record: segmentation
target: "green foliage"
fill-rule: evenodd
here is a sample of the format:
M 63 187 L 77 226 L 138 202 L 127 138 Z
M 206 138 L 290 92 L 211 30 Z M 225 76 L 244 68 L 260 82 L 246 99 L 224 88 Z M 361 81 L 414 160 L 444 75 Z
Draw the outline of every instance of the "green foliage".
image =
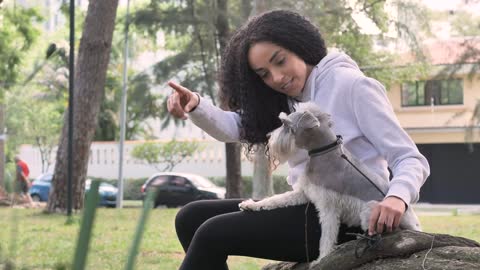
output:
M 124 184 L 124 200 L 142 200 L 143 198 L 141 192 L 141 188 L 147 179 L 147 178 L 132 178 L 128 179 L 125 179 Z M 114 186 L 118 186 L 118 180 L 114 179 L 107 179 L 101 178 L 89 177 L 90 179 L 108 183 L 114 185 Z
M 171 79 L 178 81 L 185 86 L 211 98 L 214 103 L 218 86 L 215 81 L 220 59 L 220 42 L 216 26 L 216 20 L 218 13 L 215 0 L 202 0 L 198 1 L 150 1 L 148 5 L 136 11 L 132 16 L 132 21 L 139 30 L 147 33 L 156 44 L 159 31 L 165 34 L 165 48 L 174 53 L 153 66 L 152 71 L 156 83 L 162 84 Z M 162 114 L 162 128 L 166 126 L 173 121 L 177 124 L 184 122 L 173 118 L 164 110 Z M 228 17 L 235 19 L 238 12 L 231 11 Z M 232 8 L 238 9 L 238 4 Z M 161 105 L 166 108 L 165 102 Z
M 15 184 L 16 178 L 16 165 L 13 161 L 13 159 L 12 158 L 12 162 L 7 162 L 5 166 L 5 179 L 4 177 L 5 183 L 5 188 L 8 193 L 13 193 L 14 191 Z
M 47 171 L 50 164 L 51 154 L 53 149 L 58 143 L 62 122 L 62 117 L 63 107 L 58 103 L 52 102 L 48 99 L 46 99 L 35 89 L 31 90 L 29 89 L 16 87 L 9 92 L 6 97 L 6 112 L 7 116 L 6 123 L 9 139 L 7 142 L 8 148 L 14 151 L 9 151 L 9 155 L 13 155 L 18 145 L 23 144 L 31 144 L 35 146 L 40 150 L 42 161 L 42 172 Z
M 125 35 L 124 30 L 125 18 L 125 14 L 120 14 L 115 26 L 115 30 L 113 38 L 111 55 L 107 75 L 107 79 L 103 99 L 98 118 L 98 123 L 95 134 L 94 140 L 99 141 L 111 141 L 119 138 L 121 124 L 119 119 L 121 106 L 121 100 L 123 88 L 123 78 Z M 163 109 L 157 101 L 163 97 L 150 91 L 153 88 L 151 79 L 147 71 L 135 73 L 130 67 L 127 76 L 127 98 L 126 127 L 125 138 L 128 140 L 143 138 L 151 138 L 154 131 L 152 126 L 145 120 L 159 118 L 162 113 Z M 145 39 L 135 26 L 130 24 L 129 27 L 129 42 L 128 53 L 129 59 L 133 59 L 144 51 L 153 49 L 145 42 Z M 118 11 L 121 13 L 125 11 Z
M 274 194 L 278 194 L 286 192 L 292 190 L 291 186 L 287 183 L 286 178 L 285 176 L 273 175 L 272 178 L 273 184 Z M 251 176 L 242 176 L 242 182 L 243 188 L 242 190 L 243 194 L 241 196 L 244 198 L 248 198 L 252 196 L 252 185 L 253 187 L 252 181 L 253 177 Z M 225 177 L 212 177 L 209 179 L 217 185 L 223 187 L 225 186 Z
M 385 9 L 385 1 L 371 0 L 362 0 L 354 2 L 343 0 L 339 1 L 311 0 L 298 1 L 276 0 L 264 0 L 266 10 L 280 8 L 294 10 L 309 17 L 319 28 L 328 46 L 345 52 L 351 56 L 361 67 L 365 67 L 365 72 L 387 85 L 400 81 L 413 73 L 425 74 L 425 66 L 421 64 L 411 67 L 393 68 L 396 55 L 376 51 L 373 44 L 390 42 L 389 32 L 393 27 L 399 38 L 420 54 L 418 36 L 429 32 L 428 22 L 425 9 L 421 6 L 410 1 L 395 1 L 391 4 L 399 15 L 396 20 L 388 16 Z M 159 31 L 165 33 L 165 48 L 174 53 L 156 64 L 152 70 L 158 84 L 174 79 L 187 87 L 210 97 L 215 101 L 217 87 L 215 80 L 220 54 L 216 19 L 220 13 L 214 0 L 172 1 L 151 1 L 144 7 L 136 11 L 133 16 L 133 22 L 139 30 L 147 33 L 156 43 Z M 232 31 L 245 21 L 252 8 L 248 1 L 232 0 L 227 3 L 229 24 Z M 379 30 L 377 34 L 366 33 L 357 22 L 355 18 L 361 15 Z M 167 126 L 173 119 L 164 111 L 162 128 Z
M 18 79 L 20 66 L 26 51 L 29 50 L 39 33 L 37 29 L 33 25 L 34 21 L 39 21 L 42 19 L 34 9 L 26 9 L 18 6 L 14 8 L 8 8 L 6 7 L 1 9 L 0 20 L 2 26 L 0 29 L 0 63 L 2 63 L 0 66 L 0 102 L 2 102 L 4 91 L 3 89 L 9 89 Z
M 74 259 L 72 267 L 73 270 L 81 270 L 85 269 L 89 248 L 89 244 L 92 237 L 93 228 L 98 202 L 100 201 L 99 188 L 100 182 L 96 181 L 92 181 L 90 190 L 87 194 L 86 202 L 86 206 L 84 210 L 79 234 L 77 240 L 77 246 L 76 246 Z
M 136 159 L 140 160 L 152 166 L 159 171 L 170 171 L 184 159 L 188 156 L 190 156 L 196 151 L 200 150 L 200 146 L 198 142 L 181 142 L 174 140 L 165 143 L 161 143 L 149 141 L 142 144 L 137 145 L 132 149 L 131 156 Z M 163 164 L 163 168 L 159 167 Z
M 135 261 L 139 251 L 140 245 L 144 232 L 146 224 L 154 203 L 154 199 L 156 196 L 156 192 L 151 190 L 147 192 L 147 193 L 140 218 L 138 222 L 133 241 L 130 250 L 125 268 L 125 270 L 134 270 Z

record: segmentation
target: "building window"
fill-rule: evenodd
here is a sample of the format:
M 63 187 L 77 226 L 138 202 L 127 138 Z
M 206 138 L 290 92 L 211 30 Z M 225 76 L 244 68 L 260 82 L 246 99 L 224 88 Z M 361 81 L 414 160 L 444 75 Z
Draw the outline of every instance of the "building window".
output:
M 423 81 L 407 82 L 402 85 L 402 106 L 406 107 L 411 106 L 449 105 L 463 104 L 463 81 L 460 79 L 450 79 L 446 80 L 431 80 Z

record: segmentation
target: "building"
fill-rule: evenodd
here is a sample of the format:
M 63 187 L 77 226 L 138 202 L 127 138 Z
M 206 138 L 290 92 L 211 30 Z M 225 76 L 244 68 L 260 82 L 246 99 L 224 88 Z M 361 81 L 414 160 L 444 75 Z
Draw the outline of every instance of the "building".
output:
M 479 141 L 480 128 L 476 123 L 471 122 L 476 106 L 480 104 L 480 70 L 471 69 L 480 64 L 480 38 L 463 39 L 465 38 L 431 42 L 426 44 L 424 53 L 432 66 L 431 71 L 428 76 L 400 84 L 394 85 L 388 90 L 388 96 L 395 112 L 402 126 L 409 134 L 429 161 L 431 168 L 431 175 L 422 189 L 421 196 L 422 201 L 434 203 L 480 203 L 480 197 L 477 192 L 480 188 L 480 146 Z M 473 138 L 465 138 L 469 127 L 473 130 Z M 465 139 L 473 142 L 474 152 L 470 151 Z M 465 58 L 467 52 L 476 52 Z

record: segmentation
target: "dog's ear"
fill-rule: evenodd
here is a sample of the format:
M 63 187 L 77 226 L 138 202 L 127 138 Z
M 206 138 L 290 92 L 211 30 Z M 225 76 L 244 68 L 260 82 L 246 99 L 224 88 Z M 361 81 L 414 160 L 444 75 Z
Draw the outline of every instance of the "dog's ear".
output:
M 331 115 L 327 113 L 322 113 L 318 116 L 318 120 L 322 123 L 326 123 L 330 129 L 333 125 L 333 121 L 331 119 Z
M 301 124 L 302 128 L 308 129 L 313 128 L 320 126 L 320 122 L 319 121 L 311 112 L 307 111 L 305 111 L 300 118 L 299 121 L 301 120 Z
M 279 118 L 284 125 L 291 128 L 292 127 L 292 123 L 290 119 L 289 119 L 287 114 L 283 112 L 282 112 L 279 114 Z

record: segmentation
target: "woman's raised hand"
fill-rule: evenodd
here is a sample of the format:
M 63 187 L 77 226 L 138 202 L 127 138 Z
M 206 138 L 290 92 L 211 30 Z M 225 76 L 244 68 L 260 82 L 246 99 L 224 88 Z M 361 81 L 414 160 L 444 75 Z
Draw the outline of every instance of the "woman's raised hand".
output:
M 186 88 L 176 83 L 172 82 L 168 82 L 168 85 L 175 91 L 168 97 L 167 104 L 167 108 L 170 114 L 171 114 L 175 117 L 183 119 L 187 119 L 187 113 L 189 112 L 198 105 L 200 101 L 198 95 Z

